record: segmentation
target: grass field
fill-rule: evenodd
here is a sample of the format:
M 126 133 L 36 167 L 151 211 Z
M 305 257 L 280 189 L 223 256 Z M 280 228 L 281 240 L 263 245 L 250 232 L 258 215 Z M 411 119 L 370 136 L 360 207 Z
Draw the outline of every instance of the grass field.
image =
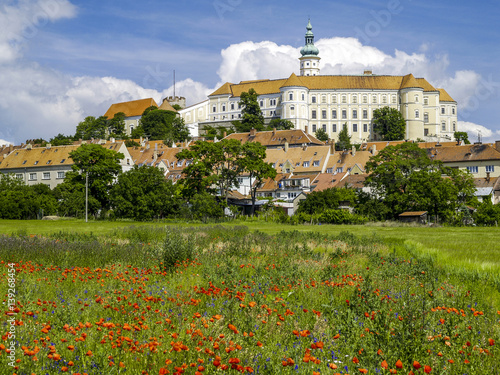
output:
M 437 254 L 422 243 L 439 243 L 444 254 L 459 254 L 468 244 L 460 244 L 474 231 L 457 228 L 436 228 L 347 226 L 287 227 L 261 222 L 206 226 L 171 228 L 156 224 L 65 221 L 55 222 L 1 222 L 1 232 L 15 236 L 0 236 L 0 289 L 7 311 L 0 319 L 0 374 L 194 374 L 247 373 L 270 374 L 380 374 L 389 373 L 420 374 L 500 374 L 500 305 L 492 269 L 482 269 L 484 253 L 478 257 L 473 269 L 459 268 L 449 272 L 458 261 L 452 255 L 447 266 L 441 265 Z M 492 234 L 485 231 L 478 237 L 486 239 Z M 453 241 L 443 241 L 442 236 L 453 237 Z

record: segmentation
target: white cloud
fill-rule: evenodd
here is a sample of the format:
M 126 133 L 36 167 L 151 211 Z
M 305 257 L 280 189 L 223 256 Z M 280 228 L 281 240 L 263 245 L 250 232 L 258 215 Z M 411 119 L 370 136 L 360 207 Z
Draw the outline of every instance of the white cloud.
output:
M 462 121 L 458 121 L 458 131 L 464 131 L 468 133 L 469 140 L 473 143 L 478 140 L 478 136 L 480 135 L 481 139 L 484 143 L 493 142 L 499 139 L 500 135 L 500 131 L 496 130 L 496 131 L 489 129 L 484 126 L 470 122 Z
M 160 104 L 162 98 L 172 95 L 174 88 L 168 87 L 161 91 L 145 88 L 158 80 L 154 71 L 140 82 L 109 77 L 72 76 L 66 75 L 23 59 L 23 48 L 30 43 L 23 43 L 34 37 L 47 23 L 76 16 L 77 8 L 67 0 L 20 0 L 4 6 L 0 10 L 0 64 L 2 73 L 0 77 L 0 138 L 13 140 L 17 143 L 23 142 L 28 138 L 49 138 L 58 134 L 73 134 L 79 121 L 89 115 L 98 116 L 103 114 L 112 103 L 151 97 Z M 376 74 L 401 75 L 411 73 L 418 77 L 424 77 L 436 87 L 443 87 L 459 102 L 460 108 L 472 113 L 474 101 L 481 86 L 482 77 L 474 71 L 457 71 L 450 75 L 448 71 L 449 61 L 446 55 L 428 57 L 426 45 L 422 45 L 418 52 L 412 53 L 396 50 L 390 55 L 374 47 L 363 45 L 357 38 L 322 38 L 315 43 L 320 51 L 322 74 L 360 74 L 367 69 Z M 205 100 L 208 94 L 225 82 L 237 83 L 242 80 L 287 78 L 292 72 L 299 73 L 300 49 L 289 45 L 281 45 L 268 41 L 257 42 L 247 41 L 231 45 L 220 52 L 222 60 L 217 73 L 220 82 L 213 89 L 203 83 L 188 79 L 176 83 L 176 93 L 187 98 L 188 105 Z M 464 122 L 464 128 L 475 129 L 472 123 Z M 492 131 L 484 128 L 483 136 L 487 137 L 488 131 L 494 135 Z
M 0 139 L 0 146 L 9 145 L 13 142 L 11 142 L 7 141 L 2 139 Z
M 0 30 L 0 64 L 12 62 L 21 56 L 23 44 L 28 40 L 33 38 L 38 34 L 40 29 L 47 25 L 47 23 L 56 21 L 65 18 L 73 18 L 76 14 L 76 7 L 67 0 L 20 0 L 14 5 L 4 5 L 0 11 L 0 23 L 2 27 Z

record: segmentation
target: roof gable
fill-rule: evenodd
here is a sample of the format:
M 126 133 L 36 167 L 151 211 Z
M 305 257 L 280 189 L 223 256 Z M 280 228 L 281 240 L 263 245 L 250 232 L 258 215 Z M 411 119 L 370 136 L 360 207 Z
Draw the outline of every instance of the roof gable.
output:
M 116 114 L 120 112 L 124 113 L 126 117 L 130 117 L 141 116 L 146 109 L 152 106 L 158 107 L 157 103 L 152 98 L 143 99 L 113 104 L 112 104 L 105 114 L 104 116 L 108 118 L 108 119 L 112 119 Z

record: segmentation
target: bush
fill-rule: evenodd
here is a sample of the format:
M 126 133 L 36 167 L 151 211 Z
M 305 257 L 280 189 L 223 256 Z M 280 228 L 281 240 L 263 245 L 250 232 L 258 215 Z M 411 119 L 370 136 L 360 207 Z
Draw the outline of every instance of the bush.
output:
M 193 257 L 194 249 L 194 243 L 193 236 L 189 235 L 185 238 L 179 230 L 170 228 L 167 227 L 165 240 L 163 242 L 161 250 L 161 258 L 162 264 L 160 264 L 160 268 L 168 272 L 172 271 L 176 265 Z

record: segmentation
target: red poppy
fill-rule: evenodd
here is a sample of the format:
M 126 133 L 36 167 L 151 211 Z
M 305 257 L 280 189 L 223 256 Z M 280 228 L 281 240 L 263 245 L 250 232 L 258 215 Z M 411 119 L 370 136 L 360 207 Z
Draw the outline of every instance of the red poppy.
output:
M 388 367 L 388 364 L 386 360 L 383 360 L 381 364 L 381 367 L 385 369 L 389 368 Z
M 421 369 L 421 366 L 419 362 L 418 361 L 414 361 L 413 363 L 413 367 L 418 370 L 420 367 Z
M 427 365 L 424 367 L 424 372 L 428 374 L 432 371 L 431 367 Z
M 403 368 L 403 364 L 401 360 L 398 359 L 395 365 L 397 367 L 395 368 L 401 369 Z

